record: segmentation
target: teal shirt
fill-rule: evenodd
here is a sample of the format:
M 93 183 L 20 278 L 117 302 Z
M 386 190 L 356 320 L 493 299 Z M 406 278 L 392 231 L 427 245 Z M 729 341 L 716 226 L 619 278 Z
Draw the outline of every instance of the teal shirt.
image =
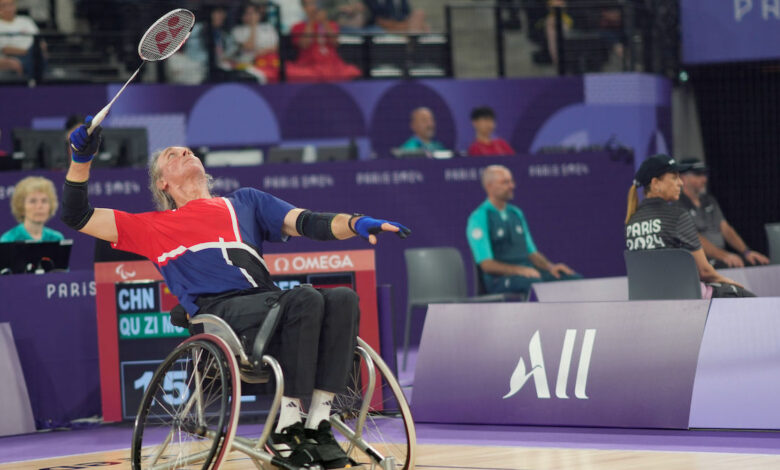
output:
M 401 146 L 401 150 L 405 150 L 409 151 L 414 150 L 434 151 L 443 150 L 447 150 L 442 143 L 434 140 L 426 143 L 421 140 L 415 135 L 411 137 Z
M 485 200 L 479 207 L 472 212 L 468 219 L 466 234 L 472 253 L 477 264 L 488 259 L 492 259 L 509 264 L 533 266 L 528 257 L 537 251 L 525 218 L 522 211 L 516 206 L 508 204 L 502 212 L 496 209 L 489 200 Z
M 23 241 L 32 241 L 33 238 L 27 231 L 22 223 L 21 223 L 4 233 L 0 238 L 0 243 Z M 48 242 L 53 241 L 59 241 L 64 239 L 63 234 L 57 231 L 44 226 L 42 232 L 41 239 L 36 241 Z

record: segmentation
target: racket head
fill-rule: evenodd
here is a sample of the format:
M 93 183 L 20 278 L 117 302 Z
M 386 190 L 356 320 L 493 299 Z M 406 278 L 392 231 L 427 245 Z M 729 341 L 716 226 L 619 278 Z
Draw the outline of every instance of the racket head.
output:
M 138 50 L 139 56 L 145 61 L 157 61 L 166 59 L 179 50 L 189 36 L 195 23 L 195 15 L 187 9 L 176 9 L 167 13 L 157 20 L 144 34 L 139 43 Z

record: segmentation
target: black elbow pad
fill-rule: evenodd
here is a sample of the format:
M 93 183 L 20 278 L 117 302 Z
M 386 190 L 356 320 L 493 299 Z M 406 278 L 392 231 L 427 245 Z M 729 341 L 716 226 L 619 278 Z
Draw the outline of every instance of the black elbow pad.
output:
M 78 183 L 69 181 L 66 179 L 63 190 L 61 220 L 68 226 L 78 231 L 85 226 L 92 216 L 94 209 L 90 205 L 88 199 L 88 183 L 84 182 Z
M 332 220 L 338 214 L 332 213 L 321 213 L 304 210 L 298 217 L 296 221 L 296 230 L 302 235 L 315 240 L 324 241 L 335 240 L 336 238 L 332 231 L 331 224 Z

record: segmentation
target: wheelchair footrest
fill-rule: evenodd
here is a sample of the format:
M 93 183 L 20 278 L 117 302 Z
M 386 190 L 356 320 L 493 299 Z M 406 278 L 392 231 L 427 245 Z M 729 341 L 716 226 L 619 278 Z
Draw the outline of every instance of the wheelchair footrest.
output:
M 271 370 L 264 367 L 262 360 L 256 360 L 250 356 L 248 364 L 244 363 L 240 364 L 240 370 L 241 378 L 244 382 L 251 383 L 266 383 L 270 381 L 273 374 Z

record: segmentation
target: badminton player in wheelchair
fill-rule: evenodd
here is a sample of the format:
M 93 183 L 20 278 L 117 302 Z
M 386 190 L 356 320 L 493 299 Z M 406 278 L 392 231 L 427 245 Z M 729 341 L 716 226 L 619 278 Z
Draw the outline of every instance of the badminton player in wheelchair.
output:
M 345 386 L 355 350 L 359 319 L 358 298 L 349 288 L 321 289 L 303 286 L 282 292 L 272 281 L 262 255 L 262 242 L 282 242 L 293 236 L 303 236 L 316 240 L 342 240 L 357 235 L 376 245 L 379 233 L 392 232 L 405 239 L 411 231 L 401 224 L 359 215 L 314 212 L 298 208 L 269 194 L 253 188 L 242 188 L 225 197 L 212 196 L 209 189 L 210 180 L 200 160 L 187 147 L 170 147 L 152 155 L 149 166 L 150 187 L 159 211 L 136 214 L 90 207 L 87 190 L 91 160 L 100 146 L 100 126 L 90 136 L 86 130 L 91 122 L 88 116 L 86 124 L 71 133 L 72 159 L 64 185 L 62 218 L 67 225 L 83 233 L 111 242 L 113 247 L 145 256 L 153 262 L 190 317 L 204 311 L 220 317 L 239 335 L 261 326 L 274 306 L 279 306 L 276 329 L 267 341 L 266 352 L 278 360 L 284 375 L 284 389 L 278 421 L 269 441 L 280 455 L 298 466 L 346 467 L 351 463 L 333 436 L 328 419 L 332 400 Z M 301 402 L 311 400 L 304 423 Z

